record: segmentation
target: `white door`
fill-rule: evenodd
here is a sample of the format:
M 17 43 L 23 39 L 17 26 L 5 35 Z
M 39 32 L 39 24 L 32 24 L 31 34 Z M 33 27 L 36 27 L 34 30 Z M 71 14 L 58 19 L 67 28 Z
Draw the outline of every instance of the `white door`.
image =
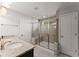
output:
M 68 13 L 70 14 L 66 14 L 62 16 L 60 16 L 59 21 L 59 41 L 61 49 L 61 53 L 62 52 L 68 55 L 73 56 L 78 56 L 78 43 L 76 42 L 78 42 L 76 37 L 77 33 L 77 28 L 76 30 L 77 25 L 77 21 L 75 19 L 75 14 L 77 13 Z

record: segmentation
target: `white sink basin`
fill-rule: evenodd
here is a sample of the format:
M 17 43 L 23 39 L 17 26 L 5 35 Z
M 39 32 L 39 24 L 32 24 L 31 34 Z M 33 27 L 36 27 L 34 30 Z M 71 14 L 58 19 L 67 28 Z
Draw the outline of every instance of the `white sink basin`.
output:
M 12 49 L 17 48 L 18 48 L 23 46 L 22 42 L 14 42 L 9 44 L 5 47 Z

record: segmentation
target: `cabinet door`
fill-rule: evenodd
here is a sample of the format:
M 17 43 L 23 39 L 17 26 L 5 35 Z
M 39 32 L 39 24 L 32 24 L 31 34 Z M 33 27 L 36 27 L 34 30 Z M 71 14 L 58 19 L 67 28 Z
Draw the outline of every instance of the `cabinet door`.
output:
M 77 35 L 76 30 L 77 25 L 76 24 L 76 20 L 75 19 L 76 15 L 75 14 L 77 13 L 68 13 L 70 14 L 66 14 L 62 16 L 60 16 L 59 21 L 59 41 L 61 49 L 61 53 L 62 52 L 68 55 L 73 56 L 78 56 L 78 43 L 77 39 L 75 35 Z

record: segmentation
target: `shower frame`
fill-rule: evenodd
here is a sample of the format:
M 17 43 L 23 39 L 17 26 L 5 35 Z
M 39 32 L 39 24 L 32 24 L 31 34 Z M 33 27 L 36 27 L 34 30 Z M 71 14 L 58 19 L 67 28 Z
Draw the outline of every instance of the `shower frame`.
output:
M 41 27 L 41 26 L 40 22 L 44 20 L 40 20 L 39 18 L 38 22 L 36 22 L 32 23 L 32 35 L 30 36 L 33 36 L 33 24 L 38 23 L 38 26 L 39 30 L 38 28 L 39 34 L 39 44 L 37 45 L 41 46 L 40 43 L 41 37 L 40 39 L 41 35 L 40 33 Z M 56 40 L 57 44 L 57 51 L 53 51 L 56 52 L 57 57 L 59 54 L 59 47 L 58 34 L 58 19 L 56 19 L 57 23 L 56 25 L 56 29 L 57 41 Z M 50 40 L 49 33 L 48 35 L 48 49 L 51 50 L 49 47 Z M 49 29 L 48 30 L 49 32 Z M 32 41 L 32 38 L 31 39 Z M 42 45 L 42 47 L 43 47 L 43 46 Z

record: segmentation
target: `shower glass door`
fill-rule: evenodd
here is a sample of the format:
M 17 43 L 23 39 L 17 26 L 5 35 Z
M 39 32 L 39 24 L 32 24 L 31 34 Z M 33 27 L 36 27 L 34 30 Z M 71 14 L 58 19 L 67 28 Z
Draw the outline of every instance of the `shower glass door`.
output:
M 49 34 L 48 29 L 49 31 L 48 26 L 49 28 L 48 22 L 50 21 L 46 20 L 42 20 L 44 21 L 40 21 L 40 46 L 44 47 L 45 48 L 49 48 Z
M 51 19 L 41 20 L 37 22 L 33 23 L 32 24 L 32 43 L 33 43 L 47 49 L 55 53 L 53 54 L 56 55 L 57 53 L 57 49 L 58 45 L 57 47 L 58 41 L 57 39 L 58 35 L 57 36 L 58 32 L 57 30 L 58 30 L 57 24 L 57 20 L 52 18 Z
M 57 26 L 57 20 L 52 18 L 48 19 L 45 20 L 41 21 L 40 22 L 40 29 L 39 27 L 40 31 L 40 46 L 41 46 L 55 52 L 56 55 L 57 53 L 57 49 L 58 45 L 57 47 L 58 42 L 57 37 L 58 32 L 57 29 L 58 31 Z
M 58 42 L 57 37 L 58 32 L 57 29 L 58 31 L 57 26 L 57 20 L 49 20 L 49 49 L 53 51 L 54 51 L 55 55 L 56 55 L 58 51 L 57 52 L 58 45 L 57 47 Z
M 31 40 L 32 44 L 39 44 L 39 23 L 37 22 L 32 22 L 32 36 Z

